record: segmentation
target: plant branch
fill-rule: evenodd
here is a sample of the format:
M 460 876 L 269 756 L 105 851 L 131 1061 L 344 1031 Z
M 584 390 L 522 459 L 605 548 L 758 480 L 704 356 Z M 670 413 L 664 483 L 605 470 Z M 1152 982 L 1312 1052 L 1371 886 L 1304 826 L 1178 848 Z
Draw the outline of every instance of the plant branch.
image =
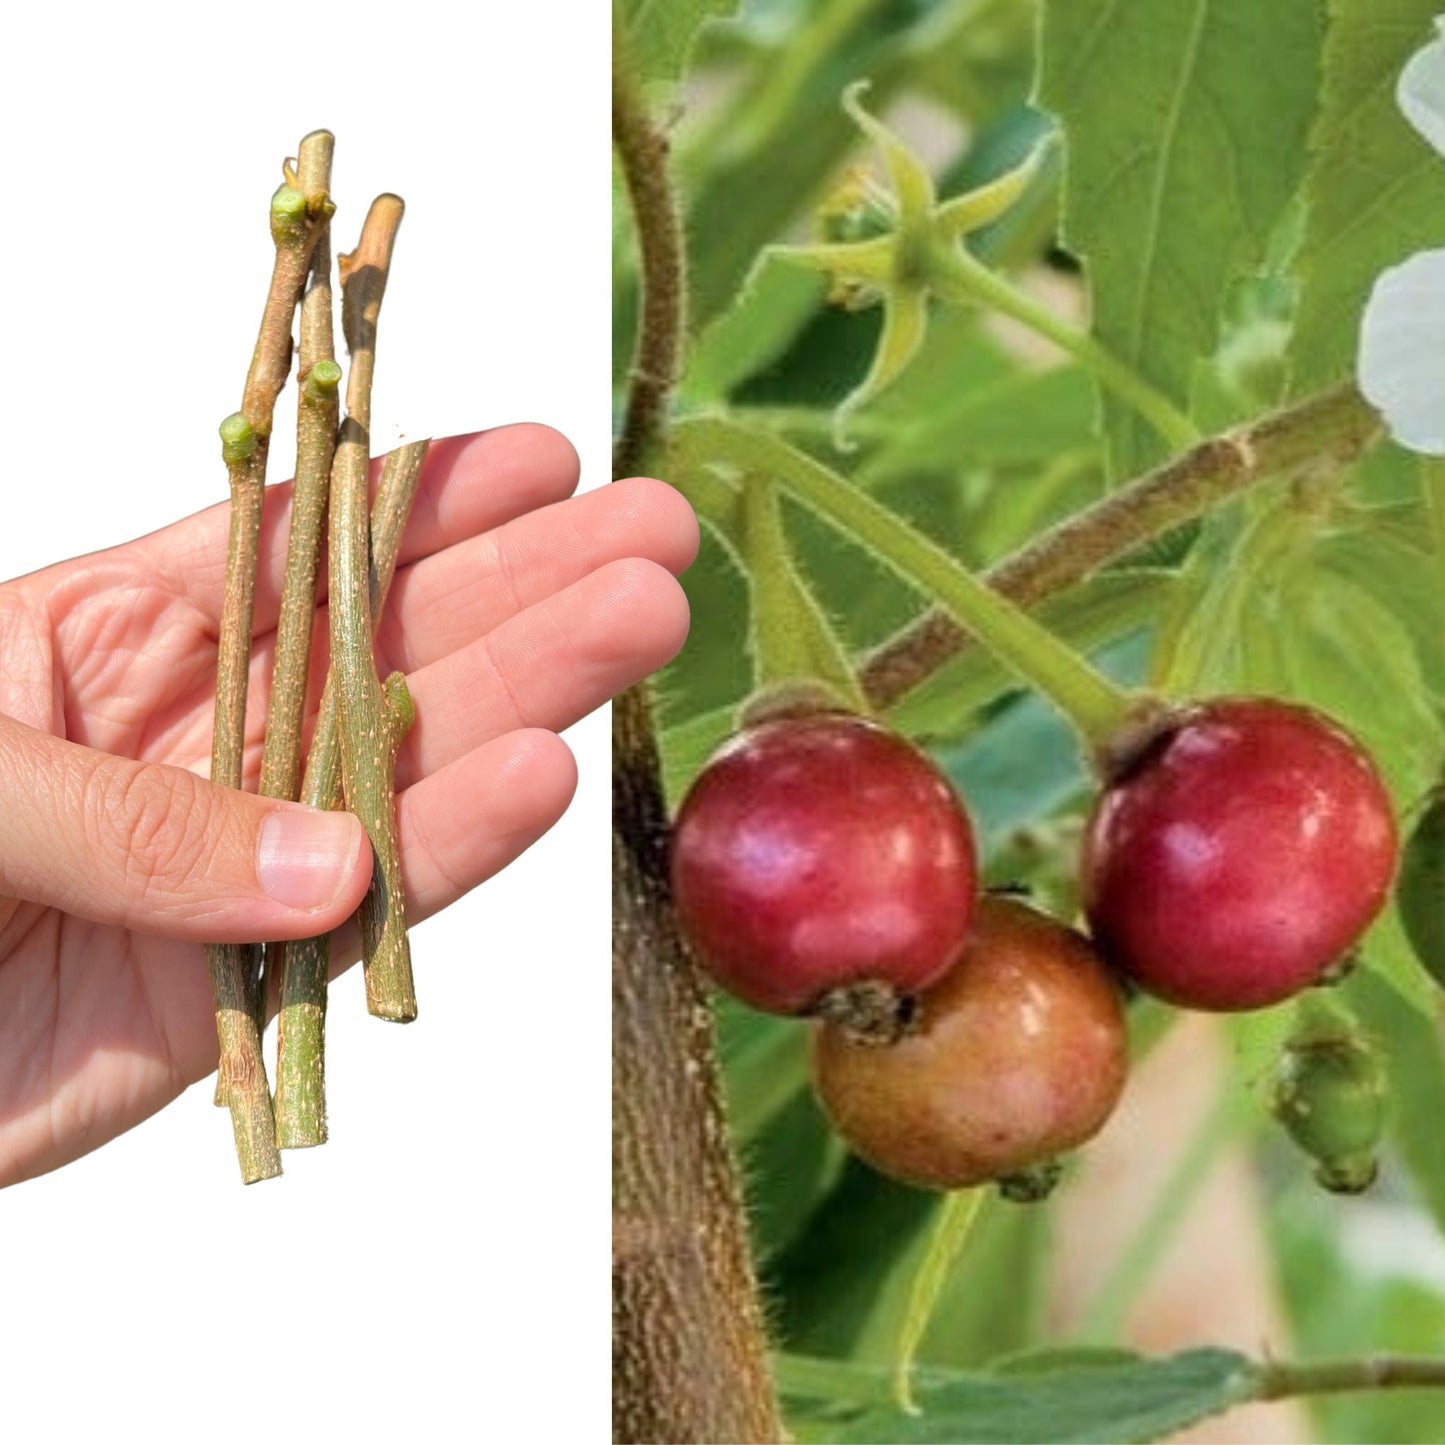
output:
M 939 297 L 955 305 L 988 305 L 1022 323 L 1077 359 L 1097 381 L 1140 414 L 1172 449 L 1186 448 L 1200 441 L 1198 428 L 1168 397 L 1087 333 L 1071 326 L 1050 309 L 1004 279 L 967 252 L 955 246 L 935 248 L 930 254 L 929 283 Z
M 1155 537 L 1193 519 L 1248 488 L 1319 466 L 1340 468 L 1356 457 L 1379 433 L 1379 418 L 1351 385 L 1328 390 L 1244 426 L 1205 441 L 1054 527 L 983 575 L 992 588 L 1026 608 L 1077 583 Z M 863 663 L 859 678 L 871 703 L 880 710 L 891 706 L 972 642 L 971 636 L 940 607 L 933 607 L 877 648 Z
M 614 701 L 613 716 L 613 1439 L 621 1442 L 707 1440 L 774 1442 L 783 1439 L 737 1174 L 728 1138 L 708 995 L 678 930 L 670 899 L 667 860 L 668 823 L 649 690 L 643 682 Z M 661 440 L 684 333 L 685 272 L 681 220 L 667 164 L 667 141 L 645 110 L 628 62 L 626 29 L 613 20 L 613 137 L 638 233 L 642 288 L 641 318 L 622 426 L 614 451 L 614 477 L 635 472 Z
M 893 512 L 819 462 L 781 440 L 718 417 L 694 417 L 678 424 L 671 435 L 681 455 L 692 460 L 711 458 L 743 473 L 768 475 L 824 519 L 864 545 L 908 583 L 939 603 L 1016 673 L 1050 699 L 1073 724 L 1103 766 L 1120 730 L 1136 713 L 1141 701 L 1118 687 L 1042 625 Z
M 294 801 L 299 792 L 302 736 L 316 599 L 320 550 L 327 509 L 330 470 L 339 416 L 338 386 L 342 374 L 334 355 L 329 219 L 335 208 L 329 194 L 334 137 L 324 129 L 305 136 L 298 149 L 296 187 L 319 222 L 310 260 L 309 279 L 301 304 L 296 466 L 286 561 L 265 733 L 259 792 L 264 796 Z M 263 948 L 263 964 L 256 990 L 257 1027 L 264 1030 L 266 1005 L 276 961 L 275 946 Z
M 309 284 L 301 305 L 296 477 L 294 482 L 286 567 L 277 630 L 276 654 L 264 744 L 260 789 L 264 796 L 295 800 L 300 782 L 301 736 L 316 598 L 317 573 L 329 491 L 329 477 L 339 415 L 338 385 L 342 376 L 334 355 L 329 218 L 322 218 L 311 259 Z M 300 145 L 297 172 L 299 190 L 329 212 L 330 170 L 334 138 L 322 130 L 307 136 Z
M 231 510 L 227 571 L 219 638 L 211 781 L 231 788 L 241 787 L 256 570 L 268 448 L 275 402 L 289 371 L 292 322 L 320 225 L 301 191 L 284 184 L 271 199 L 271 227 L 276 249 L 272 277 L 245 386 L 241 411 L 222 424 L 223 455 L 229 471 Z M 271 1103 L 261 1051 L 256 999 L 260 954 L 253 944 L 207 946 L 219 1040 L 217 1099 L 229 1105 L 243 1180 L 248 1183 L 281 1173 Z
M 1305 1362 L 1264 1361 L 1255 1367 L 1256 1399 L 1273 1400 L 1289 1396 L 1352 1392 L 1377 1389 L 1406 1388 L 1445 1388 L 1445 1358 L 1436 1358 L 1390 1355 L 1375 1355 L 1356 1358 Z
M 613 476 L 624 477 L 642 467 L 665 426 L 670 396 L 678 374 L 685 323 L 685 271 L 683 231 L 668 164 L 669 140 L 652 121 L 629 73 L 626 45 L 620 24 L 614 22 L 612 129 L 636 230 L 642 286 L 640 316 L 621 429 L 613 451 Z
M 394 794 L 395 752 L 413 716 L 404 683 L 394 676 L 383 689 L 375 667 L 369 585 L 369 532 L 367 512 L 371 398 L 377 324 L 395 239 L 405 207 L 398 197 L 384 194 L 371 204 L 355 251 L 338 258 L 343 287 L 343 327 L 351 357 L 347 386 L 347 412 L 335 453 L 330 504 L 330 635 L 341 731 L 343 784 L 347 805 L 364 823 L 374 853 L 373 879 L 359 914 L 368 1008 L 373 1015 L 402 1023 L 415 1019 L 417 1010 L 407 934 Z
M 273 972 L 280 978 L 275 1109 L 278 1142 L 281 1149 L 316 1146 L 326 1141 L 324 1033 L 329 965 L 329 935 L 268 946 Z M 416 492 L 429 442 L 423 440 L 400 447 L 387 456 L 371 516 L 370 537 L 371 558 L 370 603 L 373 627 L 382 612 L 398 562 L 402 537 Z M 328 675 L 307 760 L 301 800 L 313 807 L 335 810 L 343 806 L 339 724 L 333 676 Z

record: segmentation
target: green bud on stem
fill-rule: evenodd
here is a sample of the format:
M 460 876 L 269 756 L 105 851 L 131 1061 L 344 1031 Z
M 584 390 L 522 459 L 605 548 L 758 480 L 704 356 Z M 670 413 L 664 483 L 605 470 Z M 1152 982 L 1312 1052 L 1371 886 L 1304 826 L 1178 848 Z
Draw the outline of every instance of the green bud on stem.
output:
M 271 201 L 271 232 L 274 241 L 279 245 L 299 239 L 305 235 L 308 217 L 306 196 L 298 189 L 284 183 L 274 194 Z
M 315 402 L 324 402 L 335 396 L 343 374 L 341 366 L 333 360 L 320 360 L 309 370 L 302 382 L 302 390 L 304 399 Z
M 222 444 L 223 459 L 228 466 L 245 462 L 254 454 L 257 444 L 257 437 L 250 423 L 242 413 L 238 412 L 226 417 L 218 429 Z

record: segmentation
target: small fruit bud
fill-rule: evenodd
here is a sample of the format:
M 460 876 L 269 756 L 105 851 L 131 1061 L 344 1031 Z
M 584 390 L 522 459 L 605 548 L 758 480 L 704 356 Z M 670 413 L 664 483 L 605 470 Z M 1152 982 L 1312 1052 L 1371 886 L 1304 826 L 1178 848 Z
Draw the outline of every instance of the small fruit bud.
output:
M 1321 1186 L 1333 1192 L 1358 1193 L 1369 1187 L 1377 1173 L 1376 1153 L 1383 1132 L 1386 1094 L 1386 1074 L 1375 1050 L 1343 1015 L 1316 1012 L 1287 1042 L 1277 1063 L 1270 1109 L 1299 1147 L 1317 1161 L 1315 1175 Z

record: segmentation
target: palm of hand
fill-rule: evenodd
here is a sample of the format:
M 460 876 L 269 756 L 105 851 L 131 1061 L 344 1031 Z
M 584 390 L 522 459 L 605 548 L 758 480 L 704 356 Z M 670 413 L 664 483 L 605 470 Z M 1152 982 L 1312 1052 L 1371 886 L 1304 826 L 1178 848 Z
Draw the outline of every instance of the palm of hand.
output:
M 696 527 L 682 499 L 656 482 L 628 482 L 570 499 L 577 467 L 569 444 L 544 427 L 520 426 L 436 444 L 430 454 L 378 642 L 379 667 L 406 671 L 418 718 L 398 760 L 397 777 L 408 917 L 415 922 L 453 901 L 530 846 L 564 811 L 576 780 L 571 755 L 554 734 L 672 657 L 686 633 L 686 603 L 670 574 L 688 565 L 696 545 Z M 78 877 L 73 910 L 26 900 L 26 850 L 47 852 L 61 840 L 5 838 L 0 822 L 0 1135 L 0 1184 L 49 1170 L 103 1143 L 159 1109 L 217 1065 L 208 971 L 185 896 L 169 899 L 182 939 L 99 922 Z M 65 563 L 0 586 L 0 711 L 33 728 L 109 754 L 209 773 L 217 621 L 224 577 L 226 508 L 219 506 L 126 546 Z M 267 498 L 248 709 L 246 786 L 258 776 L 287 514 L 287 488 Z M 124 847 L 157 822 L 112 795 L 85 809 L 97 836 L 62 843 L 74 849 Z M 325 657 L 325 611 L 318 615 L 310 705 L 314 709 Z M 356 937 L 348 930 L 333 940 L 333 970 L 355 961 Z M 14 775 L 0 758 L 0 798 Z M 183 874 L 202 867 L 199 858 L 181 860 Z M 137 896 L 152 883 L 138 870 Z M 83 776 L 56 785 L 87 787 Z

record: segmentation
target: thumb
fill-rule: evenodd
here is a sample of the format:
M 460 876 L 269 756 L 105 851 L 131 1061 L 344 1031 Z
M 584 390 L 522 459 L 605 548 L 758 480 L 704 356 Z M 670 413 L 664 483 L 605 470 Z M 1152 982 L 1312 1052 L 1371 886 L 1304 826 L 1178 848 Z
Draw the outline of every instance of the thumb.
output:
M 352 814 L 317 810 L 213 785 L 183 768 L 124 759 L 68 742 L 0 715 L 0 891 L 92 920 L 182 940 L 222 943 L 308 937 L 338 926 L 357 908 L 371 878 L 371 853 L 362 825 Z

